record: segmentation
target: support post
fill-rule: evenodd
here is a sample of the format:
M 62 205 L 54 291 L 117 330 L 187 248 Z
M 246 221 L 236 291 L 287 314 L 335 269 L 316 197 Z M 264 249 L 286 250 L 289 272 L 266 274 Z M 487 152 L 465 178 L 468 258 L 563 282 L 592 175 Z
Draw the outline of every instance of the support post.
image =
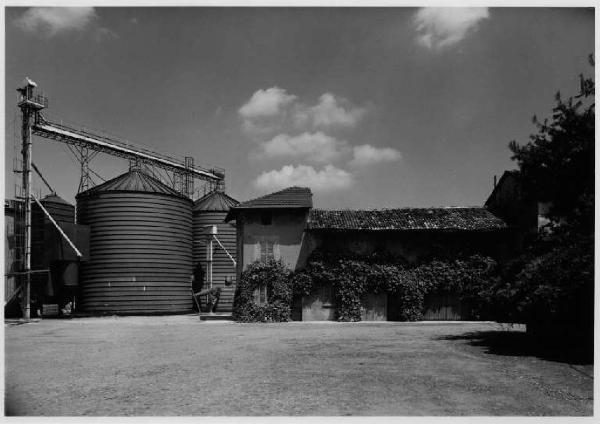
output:
M 212 288 L 213 282 L 213 240 L 213 231 L 217 232 L 216 231 L 216 226 L 210 226 L 208 229 L 209 234 L 207 236 L 206 256 L 207 270 L 206 276 L 208 285 L 208 288 Z
M 90 171 L 89 164 L 91 157 L 88 147 L 80 147 L 80 158 L 81 170 L 80 183 L 78 189 L 78 194 L 89 189 L 91 180 L 90 177 Z

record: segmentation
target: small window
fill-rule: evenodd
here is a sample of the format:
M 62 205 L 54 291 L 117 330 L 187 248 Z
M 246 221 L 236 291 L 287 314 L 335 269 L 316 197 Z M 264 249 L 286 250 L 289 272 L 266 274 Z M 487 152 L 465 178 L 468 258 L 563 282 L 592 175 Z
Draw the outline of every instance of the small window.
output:
M 256 304 L 261 305 L 265 305 L 267 302 L 267 288 L 266 284 L 261 284 L 255 289 L 254 294 L 254 299 Z
M 263 212 L 260 217 L 262 226 L 263 225 L 271 225 L 272 223 L 272 216 L 271 212 Z
M 267 240 L 264 240 L 260 241 L 260 258 L 261 262 L 267 262 L 270 260 L 274 259 L 274 252 L 273 245 L 274 245 L 273 241 Z
M 254 247 L 254 261 L 267 262 L 274 259 L 276 260 L 280 259 L 280 251 L 278 241 L 278 237 L 270 236 L 265 236 L 261 237 L 256 237 Z
M 321 300 L 323 308 L 329 308 L 333 307 L 333 300 L 332 285 L 330 284 L 326 284 L 322 286 L 321 287 L 319 295 L 319 296 Z

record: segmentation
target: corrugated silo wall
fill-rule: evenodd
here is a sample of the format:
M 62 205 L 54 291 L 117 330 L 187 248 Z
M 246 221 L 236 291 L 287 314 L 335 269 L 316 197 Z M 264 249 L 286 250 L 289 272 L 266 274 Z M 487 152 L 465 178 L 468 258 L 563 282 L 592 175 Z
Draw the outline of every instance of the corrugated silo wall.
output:
M 34 270 L 47 269 L 51 266 L 47 261 L 45 253 L 45 239 L 44 237 L 45 225 L 51 222 L 36 202 L 32 202 L 32 225 L 31 229 L 32 237 L 31 266 Z M 57 223 L 75 223 L 75 208 L 73 205 L 53 202 L 42 199 L 40 202 Z M 32 292 L 37 297 L 43 297 L 49 295 L 55 295 L 53 287 L 49 283 L 48 274 L 44 273 L 34 273 L 31 278 L 32 282 Z
M 236 231 L 235 222 L 223 223 L 227 212 L 219 211 L 194 211 L 194 242 L 193 251 L 194 265 L 201 263 L 206 273 L 206 245 L 204 235 L 206 230 L 206 226 L 213 225 L 217 225 L 217 236 L 219 240 L 233 257 L 236 260 Z M 216 312 L 232 312 L 233 300 L 235 289 L 236 268 L 225 252 L 214 241 L 213 246 L 213 287 L 222 287 L 221 296 L 216 308 Z M 234 283 L 228 287 L 225 286 L 225 280 L 226 276 L 232 278 Z M 202 296 L 201 302 L 203 309 L 205 306 L 205 296 Z M 204 288 L 207 288 L 206 283 Z
M 90 260 L 82 266 L 81 285 L 84 311 L 102 314 L 142 314 L 191 312 L 192 308 L 190 277 L 192 272 L 192 202 L 188 199 L 156 193 L 134 192 L 114 192 L 106 191 L 78 198 L 77 214 L 79 223 L 90 225 Z

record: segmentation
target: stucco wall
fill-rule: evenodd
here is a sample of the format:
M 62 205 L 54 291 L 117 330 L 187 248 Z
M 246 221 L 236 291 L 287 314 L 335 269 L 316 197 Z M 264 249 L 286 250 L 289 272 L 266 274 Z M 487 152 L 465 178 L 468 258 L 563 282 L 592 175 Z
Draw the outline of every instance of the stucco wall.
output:
M 272 209 L 266 213 L 271 213 L 271 223 L 267 225 L 263 224 L 261 218 L 261 211 L 243 211 L 238 219 L 238 257 L 241 258 L 239 272 L 251 263 L 260 259 L 260 241 L 265 239 L 274 242 L 274 259 L 281 259 L 292 270 L 302 268 L 306 262 L 307 254 L 304 229 L 308 213 L 308 209 L 284 209 L 280 210 Z

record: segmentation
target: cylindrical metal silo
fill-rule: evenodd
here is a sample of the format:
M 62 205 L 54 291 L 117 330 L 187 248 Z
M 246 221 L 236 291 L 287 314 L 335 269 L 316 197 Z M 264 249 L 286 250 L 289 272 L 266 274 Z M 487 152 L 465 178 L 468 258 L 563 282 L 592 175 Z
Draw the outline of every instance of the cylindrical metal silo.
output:
M 44 238 L 45 227 L 50 221 L 37 203 L 33 202 L 32 207 L 32 269 L 48 268 L 48 264 L 44 262 L 45 236 Z M 55 194 L 51 194 L 44 197 L 40 202 L 57 223 L 75 223 L 75 208 L 74 206 Z
M 231 207 L 240 203 L 221 191 L 214 191 L 195 201 L 193 211 L 193 258 L 194 266 L 201 264 L 206 273 L 207 259 L 206 253 L 207 249 L 206 235 L 208 228 L 213 225 L 217 225 L 217 237 L 231 255 L 236 259 L 236 229 L 235 222 L 224 223 L 224 219 Z M 236 269 L 231 260 L 218 243 L 213 242 L 213 287 L 222 287 L 222 292 L 216 308 L 216 312 L 232 312 L 233 298 L 235 290 Z M 226 279 L 231 281 L 232 285 L 225 285 Z M 202 298 L 202 307 L 205 307 L 204 303 L 206 299 Z M 204 288 L 208 288 L 205 282 Z
M 82 308 L 88 312 L 104 314 L 140 314 L 189 312 L 193 308 L 189 282 L 192 271 L 192 201 L 140 170 L 132 170 L 116 178 L 77 195 L 77 223 L 90 225 L 90 260 L 81 266 Z
M 33 270 L 50 269 L 54 271 L 56 264 L 50 261 L 47 257 L 53 252 L 48 250 L 46 235 L 46 227 L 52 225 L 49 219 L 36 202 L 32 203 L 32 235 L 31 266 Z M 54 193 L 46 196 L 39 201 L 46 210 L 59 225 L 66 223 L 75 223 L 75 207 Z M 55 294 L 62 281 L 49 278 L 50 274 L 46 273 L 34 273 L 31 278 L 32 282 L 32 295 L 38 299 L 51 299 Z
M 60 222 L 64 222 L 75 223 L 75 207 L 57 195 L 55 194 L 49 194 L 40 201 L 46 210 L 51 214 L 55 221 Z

